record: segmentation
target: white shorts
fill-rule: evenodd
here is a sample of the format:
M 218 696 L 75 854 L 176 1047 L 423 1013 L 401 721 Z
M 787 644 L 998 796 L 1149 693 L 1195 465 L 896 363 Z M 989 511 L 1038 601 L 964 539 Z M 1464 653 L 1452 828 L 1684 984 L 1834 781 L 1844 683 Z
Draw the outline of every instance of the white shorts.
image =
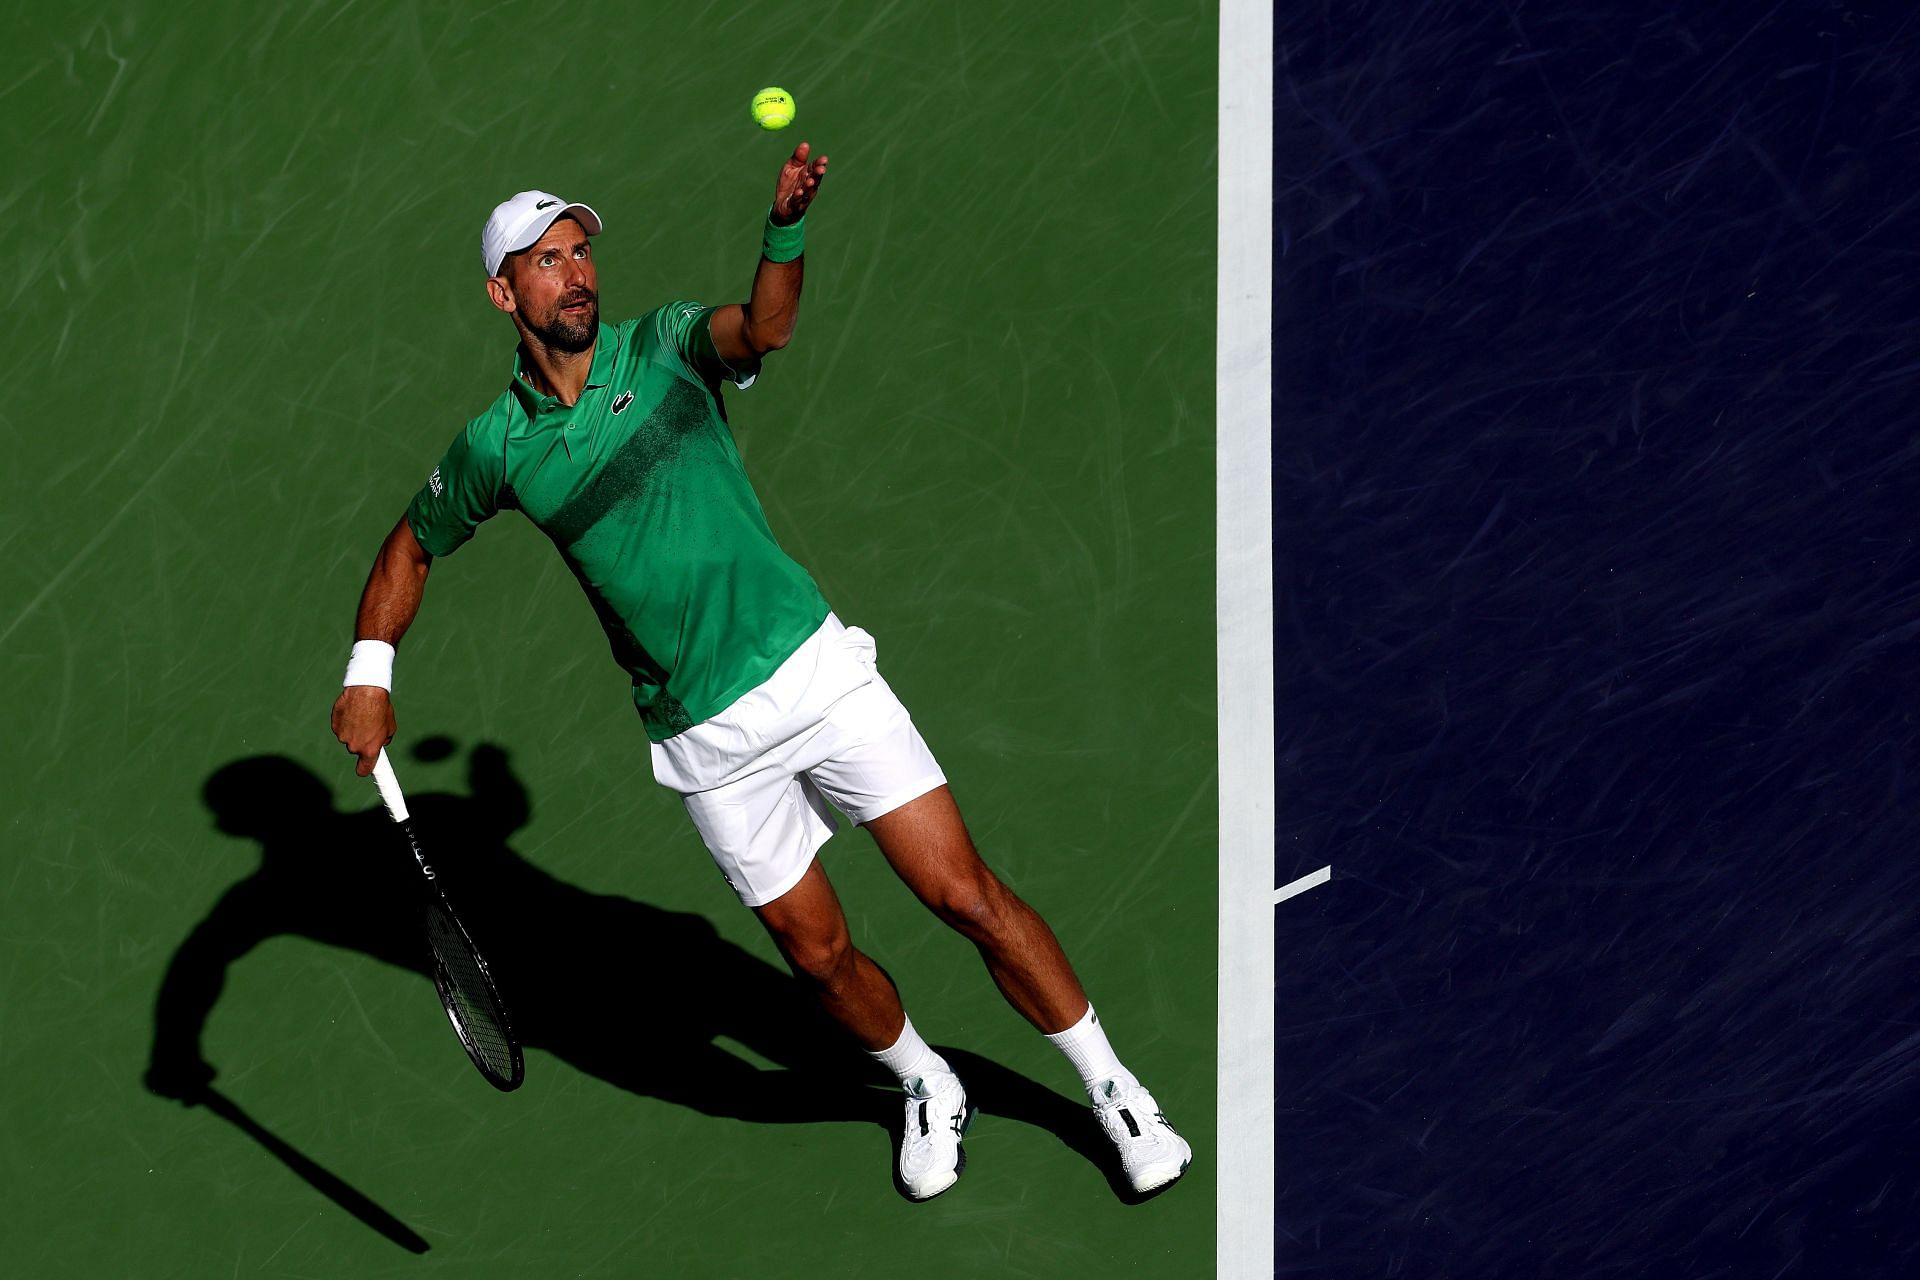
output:
M 655 781 L 679 794 L 725 879 L 746 906 L 757 907 L 779 898 L 803 877 L 818 850 L 836 831 L 835 807 L 856 825 L 873 820 L 942 785 L 946 778 L 901 703 L 878 672 L 873 637 L 830 614 L 820 628 L 765 681 L 712 718 L 651 747 Z

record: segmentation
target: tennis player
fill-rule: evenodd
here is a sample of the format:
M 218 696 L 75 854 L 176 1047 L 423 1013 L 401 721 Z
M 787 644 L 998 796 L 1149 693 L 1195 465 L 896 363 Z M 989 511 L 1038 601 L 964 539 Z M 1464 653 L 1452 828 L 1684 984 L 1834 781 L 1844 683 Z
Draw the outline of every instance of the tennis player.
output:
M 1143 1194 L 1174 1182 L 1190 1163 L 1191 1150 L 1117 1056 L 1050 927 L 982 863 L 931 751 L 878 669 L 873 638 L 836 618 L 808 573 L 779 547 L 747 478 L 727 422 L 721 388 L 751 386 L 765 357 L 789 343 L 801 297 L 805 216 L 829 165 L 802 142 L 780 170 L 748 301 L 719 307 L 675 301 L 617 326 L 600 323 L 592 239 L 604 224 L 590 206 L 527 190 L 496 206 L 481 234 L 488 300 L 512 321 L 520 341 L 508 388 L 458 433 L 378 552 L 358 610 L 355 644 L 331 724 L 365 776 L 397 729 L 391 696 L 394 651 L 416 614 L 433 560 L 456 551 L 497 511 L 517 508 L 550 538 L 586 593 L 631 684 L 659 783 L 677 792 L 731 888 L 762 922 L 789 965 L 829 1014 L 903 1083 L 906 1115 L 896 1174 L 906 1196 L 927 1200 L 953 1185 L 965 1164 L 961 1140 L 974 1113 L 961 1080 L 914 1028 L 890 979 L 853 945 L 842 909 L 815 852 L 836 830 L 835 810 L 869 831 L 887 861 L 925 905 L 976 945 L 1001 993 L 1074 1064 L 1131 1185 Z

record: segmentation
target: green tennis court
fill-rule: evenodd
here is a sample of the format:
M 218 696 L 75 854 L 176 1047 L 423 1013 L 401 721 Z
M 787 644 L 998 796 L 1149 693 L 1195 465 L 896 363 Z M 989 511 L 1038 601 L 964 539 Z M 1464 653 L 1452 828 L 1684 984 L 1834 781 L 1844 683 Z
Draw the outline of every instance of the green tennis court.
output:
M 0 486 L 0 656 L 9 697 L 0 959 L 1 1270 L 31 1276 L 891 1276 L 1200 1276 L 1213 1270 L 1215 1110 L 1214 340 L 1216 28 L 1211 11 L 1166 3 L 764 6 L 184 3 L 28 7 L 0 59 L 10 369 Z M 497 393 L 511 370 L 512 332 L 482 295 L 477 234 L 492 203 L 531 185 L 595 205 L 602 312 L 621 320 L 675 297 L 734 302 L 746 291 L 774 169 L 800 136 L 833 156 L 832 178 L 809 220 L 806 297 L 796 340 L 728 410 L 773 529 L 845 618 L 877 636 L 882 666 L 942 761 L 985 856 L 1055 926 L 1123 1054 L 1199 1153 L 1182 1185 L 1142 1206 L 1122 1203 L 1090 1155 L 1097 1137 L 1072 1070 L 1000 1000 L 969 946 L 917 905 L 857 831 L 823 852 L 862 946 L 892 973 L 928 1040 L 964 1054 L 982 1106 L 961 1185 L 925 1206 L 894 1193 L 885 1081 L 804 1012 L 771 946 L 716 873 L 674 796 L 654 786 L 625 682 L 573 577 L 531 526 L 507 516 L 438 568 L 399 659 L 395 758 L 450 877 L 495 886 L 482 922 L 542 998 L 521 1091 L 498 1095 L 475 1075 L 388 922 L 407 857 L 326 727 L 369 558 L 454 431 Z M 205 1059 L 228 1106 L 185 1108 L 148 1090 L 144 1073 Z M 752 127 L 747 99 L 766 83 L 793 90 L 800 119 L 781 135 Z

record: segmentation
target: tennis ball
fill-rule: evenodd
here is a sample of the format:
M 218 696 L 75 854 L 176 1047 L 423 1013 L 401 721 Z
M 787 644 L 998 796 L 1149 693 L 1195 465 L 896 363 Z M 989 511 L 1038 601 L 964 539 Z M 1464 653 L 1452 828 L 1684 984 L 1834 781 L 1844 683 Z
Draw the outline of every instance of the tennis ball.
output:
M 791 124 L 795 116 L 796 105 L 792 96 L 783 89 L 776 87 L 767 87 L 754 94 L 750 110 L 751 117 L 761 128 L 772 131 L 782 129 Z

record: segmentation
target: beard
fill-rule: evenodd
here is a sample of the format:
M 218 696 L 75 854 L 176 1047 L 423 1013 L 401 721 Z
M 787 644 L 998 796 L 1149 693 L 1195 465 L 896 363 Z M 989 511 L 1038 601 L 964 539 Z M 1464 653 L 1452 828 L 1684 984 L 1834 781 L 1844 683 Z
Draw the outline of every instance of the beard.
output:
M 599 321 L 596 295 L 588 293 L 574 295 L 557 301 L 552 311 L 537 323 L 528 322 L 528 329 L 548 348 L 575 354 L 586 351 L 596 340 Z M 584 299 L 589 305 L 586 311 L 576 316 L 565 313 L 562 307 Z

